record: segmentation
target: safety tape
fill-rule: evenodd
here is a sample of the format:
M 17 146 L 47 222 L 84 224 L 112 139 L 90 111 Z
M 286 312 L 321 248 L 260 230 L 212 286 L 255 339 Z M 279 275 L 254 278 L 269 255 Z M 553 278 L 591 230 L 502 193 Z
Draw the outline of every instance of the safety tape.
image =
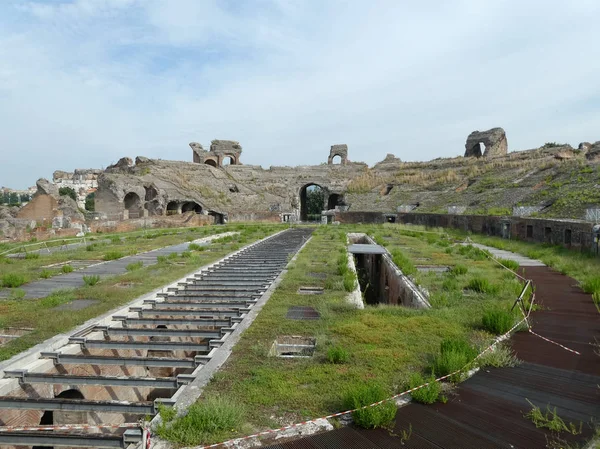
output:
M 380 405 L 386 402 L 391 401 L 425 387 L 435 382 L 439 382 L 455 375 L 463 371 L 484 354 L 506 338 L 509 335 L 520 325 L 525 322 L 525 318 L 516 324 L 508 331 L 504 334 L 496 338 L 493 343 L 483 350 L 470 362 L 460 369 L 446 375 L 437 378 L 432 381 L 423 384 L 377 402 L 361 407 L 332 414 L 302 422 L 292 424 L 275 429 L 270 429 L 254 434 L 214 444 L 198 447 L 195 449 L 209 449 L 230 444 L 237 441 L 243 441 L 263 436 L 277 433 L 305 425 L 353 413 L 357 411 Z
M 528 281 L 529 280 L 520 275 L 516 272 L 512 270 L 504 265 L 494 257 L 490 255 L 487 251 L 477 246 L 473 245 L 473 242 L 467 237 L 463 243 L 466 243 L 478 249 L 485 255 L 493 261 L 520 279 L 524 281 Z
M 582 355 L 577 351 L 576 351 L 556 342 L 540 335 L 534 332 L 530 329 L 529 328 L 529 332 L 534 335 L 544 340 L 560 347 L 568 351 L 577 355 Z
M 140 423 L 123 423 L 121 424 L 115 424 L 83 425 L 83 424 L 52 426 L 0 426 L 0 432 L 19 431 L 44 431 L 67 430 L 96 430 L 107 429 L 130 428 L 140 427 Z

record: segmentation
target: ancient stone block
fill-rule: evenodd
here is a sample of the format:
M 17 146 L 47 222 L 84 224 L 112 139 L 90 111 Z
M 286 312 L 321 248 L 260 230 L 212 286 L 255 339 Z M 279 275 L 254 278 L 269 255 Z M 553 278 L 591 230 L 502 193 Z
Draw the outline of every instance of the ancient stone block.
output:
M 507 154 L 507 141 L 505 131 L 500 127 L 481 132 L 479 131 L 474 131 L 468 136 L 465 147 L 466 149 L 464 156 L 467 157 L 487 157 L 502 156 Z

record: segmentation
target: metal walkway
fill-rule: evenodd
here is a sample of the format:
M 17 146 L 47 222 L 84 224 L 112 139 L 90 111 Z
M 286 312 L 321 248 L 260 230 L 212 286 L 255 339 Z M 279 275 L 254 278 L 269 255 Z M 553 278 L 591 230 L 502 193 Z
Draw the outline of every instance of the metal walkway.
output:
M 371 430 L 344 428 L 285 443 L 264 446 L 269 449 L 388 449 L 401 447 L 409 449 L 546 449 L 549 433 L 535 427 L 533 423 L 522 415 L 532 409 L 527 399 L 545 411 L 547 406 L 557 407 L 558 415 L 567 422 L 583 423 L 581 435 L 574 436 L 563 432 L 560 436 L 574 446 L 590 439 L 593 434 L 591 421 L 600 419 L 600 356 L 594 353 L 594 343 L 600 340 L 600 317 L 589 295 L 580 290 L 575 280 L 532 261 L 519 271 L 535 283 L 537 300 L 541 303 L 542 309 L 531 314 L 533 329 L 541 335 L 581 353 L 577 355 L 527 332 L 518 332 L 511 340 L 512 346 L 522 364 L 514 368 L 486 368 L 458 386 L 458 393 L 445 404 L 424 405 L 413 403 L 399 409 L 392 432 L 382 429 Z M 408 440 L 402 442 L 399 436 L 412 427 L 412 434 Z
M 56 368 L 51 373 L 13 367 L 4 370 L 4 377 L 0 382 L 18 382 L 14 395 L 0 396 L 0 418 L 4 410 L 35 410 L 41 412 L 61 412 L 65 416 L 80 416 L 92 413 L 96 424 L 103 413 L 118 413 L 128 418 L 128 422 L 135 423 L 139 418 L 157 413 L 157 403 L 174 403 L 180 387 L 190 383 L 231 334 L 288 263 L 290 256 L 296 253 L 309 237 L 312 229 L 291 229 L 273 236 L 235 254 L 195 275 L 140 307 L 130 307 L 127 314 L 114 315 L 110 326 L 94 325 L 70 337 L 69 344 L 62 349 L 40 353 L 40 359 L 51 360 Z M 140 429 L 120 429 L 107 433 L 107 428 L 101 433 L 74 428 L 66 430 L 62 428 L 52 431 L 17 428 L 11 431 L 0 428 L 0 446 L 11 444 L 29 446 L 40 444 L 73 447 L 124 447 L 131 442 L 141 440 Z M 112 387 L 147 388 L 154 400 L 138 401 L 109 400 L 46 398 L 33 395 L 23 397 L 23 391 L 36 393 L 32 386 L 45 385 L 83 386 L 90 385 L 108 389 L 114 394 Z M 101 375 L 100 367 L 108 365 L 126 367 L 140 367 L 178 370 L 177 374 L 169 377 L 131 375 L 127 376 Z M 80 373 L 83 366 L 87 375 L 73 374 L 70 368 L 77 368 Z M 36 426 L 38 422 L 16 423 L 11 425 Z M 0 427 L 8 424 L 0 419 Z M 126 355 L 121 355 L 120 350 L 125 350 Z

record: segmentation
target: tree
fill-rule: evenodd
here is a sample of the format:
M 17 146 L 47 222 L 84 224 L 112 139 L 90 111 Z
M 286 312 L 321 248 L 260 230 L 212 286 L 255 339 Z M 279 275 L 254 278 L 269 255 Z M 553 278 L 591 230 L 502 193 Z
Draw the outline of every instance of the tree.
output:
M 9 196 L 9 204 L 17 204 L 20 202 L 19 195 L 15 192 L 11 192 Z
M 31 200 L 31 196 L 28 194 L 22 194 L 21 193 L 20 198 L 21 203 L 29 202 Z
M 322 189 L 318 186 L 309 186 L 306 190 L 306 195 L 307 215 L 320 215 L 323 210 L 324 204 L 324 193 Z
M 59 195 L 62 196 L 67 196 L 71 197 L 74 201 L 77 201 L 77 195 L 74 189 L 69 187 L 60 187 L 59 190 Z
M 85 199 L 85 210 L 92 212 L 95 211 L 95 192 L 91 192 L 93 193 L 88 194 Z

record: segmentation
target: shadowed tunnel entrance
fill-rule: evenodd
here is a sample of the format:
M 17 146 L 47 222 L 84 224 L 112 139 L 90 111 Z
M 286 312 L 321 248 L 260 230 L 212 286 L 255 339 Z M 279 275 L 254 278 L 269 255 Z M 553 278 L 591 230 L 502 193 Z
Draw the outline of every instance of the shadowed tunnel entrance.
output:
M 307 184 L 300 190 L 300 217 L 301 221 L 319 221 L 323 210 L 325 206 L 325 192 L 323 188 L 316 184 Z

